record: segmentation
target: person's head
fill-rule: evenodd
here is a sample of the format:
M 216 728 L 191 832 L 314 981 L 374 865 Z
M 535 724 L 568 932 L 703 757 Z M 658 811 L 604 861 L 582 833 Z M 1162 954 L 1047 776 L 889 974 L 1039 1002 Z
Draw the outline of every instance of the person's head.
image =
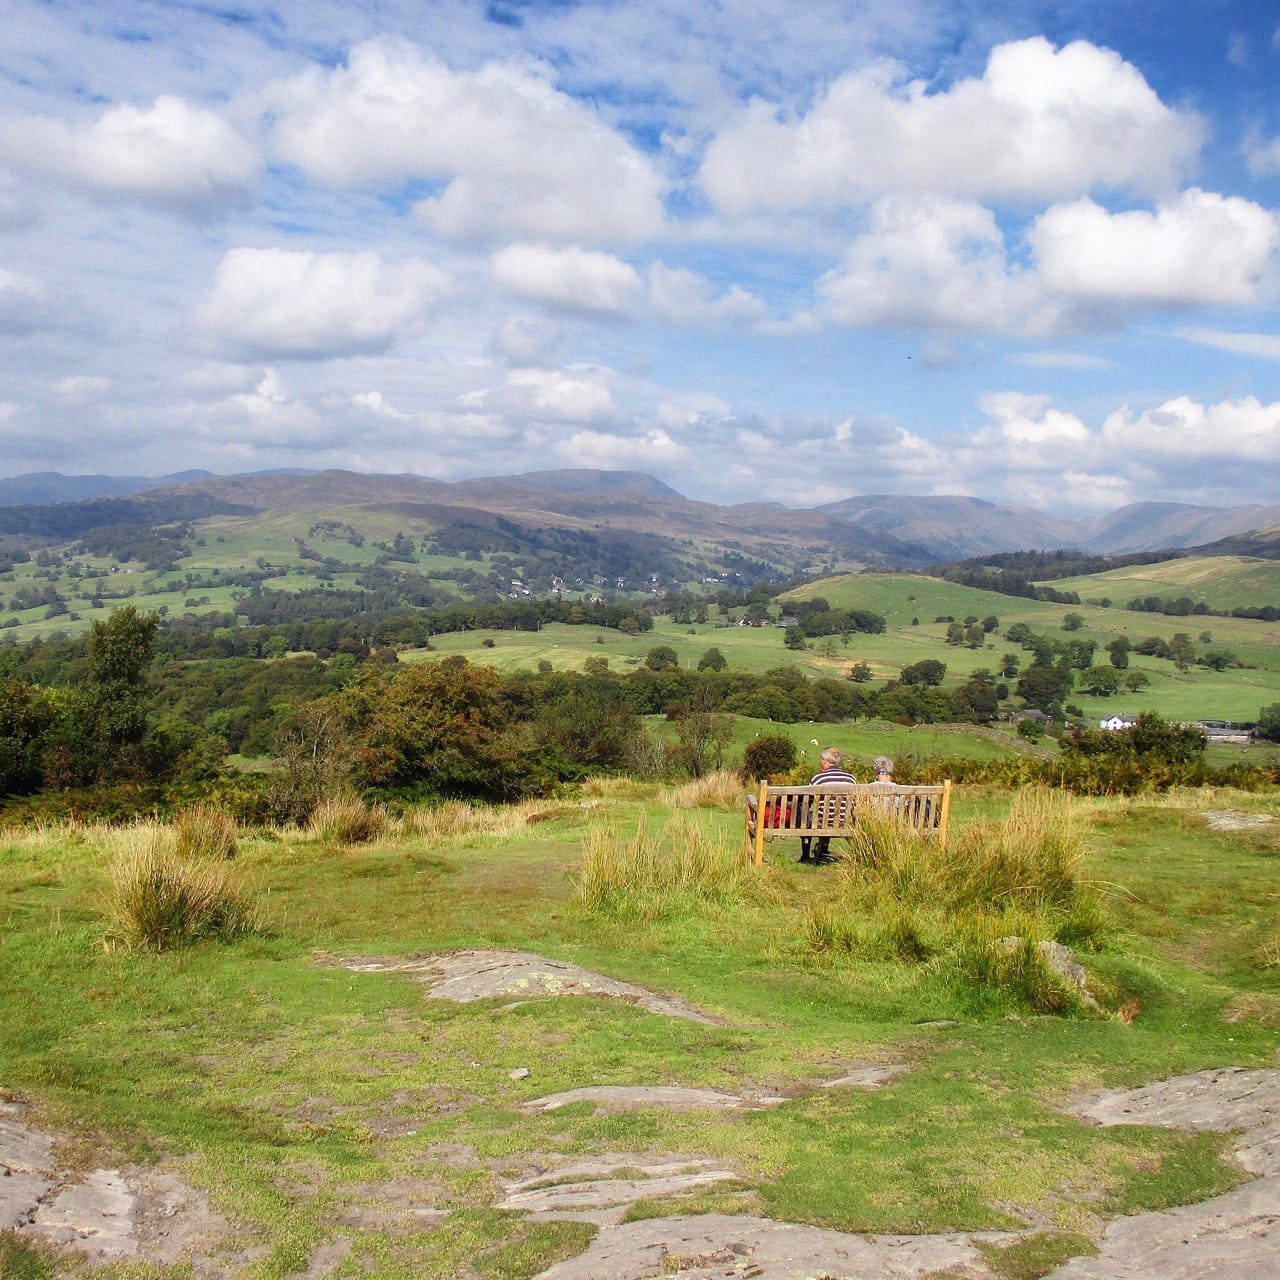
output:
M 820 762 L 823 768 L 838 768 L 842 763 L 842 754 L 840 749 L 834 746 L 830 746 L 823 749 L 820 758 Z
M 894 767 L 892 759 L 885 756 L 877 756 L 873 762 L 873 769 L 877 779 L 883 778 L 891 780 Z

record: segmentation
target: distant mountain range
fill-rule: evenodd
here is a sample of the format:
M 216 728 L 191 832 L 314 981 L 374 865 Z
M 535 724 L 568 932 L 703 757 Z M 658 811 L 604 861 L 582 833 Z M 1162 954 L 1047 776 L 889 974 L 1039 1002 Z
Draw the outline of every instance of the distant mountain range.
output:
M 607 531 L 610 537 L 634 533 L 697 549 L 698 557 L 741 557 L 793 572 L 837 562 L 909 568 L 1005 551 L 1069 548 L 1099 554 L 1204 549 L 1206 553 L 1280 557 L 1280 505 L 1230 508 L 1168 503 L 1135 503 L 1104 515 L 1078 520 L 1059 519 L 1031 508 L 1002 506 L 966 496 L 861 496 L 802 510 L 765 502 L 724 506 L 687 499 L 661 481 L 641 472 L 568 469 L 449 482 L 411 475 L 279 471 L 220 477 L 197 471 L 161 477 L 65 476 L 50 472 L 0 479 L 0 534 L 42 538 L 69 537 L 104 524 L 148 524 L 217 514 L 344 507 L 407 507 L 434 521 L 455 522 L 481 511 L 527 530 L 549 526 L 581 532 Z

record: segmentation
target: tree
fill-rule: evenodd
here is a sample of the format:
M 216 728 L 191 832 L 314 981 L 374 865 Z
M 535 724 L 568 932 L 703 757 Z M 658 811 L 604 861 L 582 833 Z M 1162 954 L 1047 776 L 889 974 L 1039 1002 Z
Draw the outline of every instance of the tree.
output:
M 728 716 L 715 713 L 707 688 L 704 684 L 695 693 L 692 702 L 681 708 L 674 714 L 677 742 L 671 753 L 673 761 L 692 778 L 698 778 L 722 768 L 726 748 L 732 736 L 732 723 Z
M 1280 742 L 1280 703 L 1274 703 L 1260 709 L 1257 721 L 1257 728 L 1262 737 L 1270 741 Z
M 707 649 L 698 661 L 696 669 L 700 671 L 721 671 L 726 669 L 728 665 L 727 661 L 721 651 L 716 646 Z
M 44 746 L 44 735 L 53 719 L 53 708 L 48 698 L 35 688 L 15 676 L 0 676 L 0 796 L 28 794 L 40 788 L 44 777 L 41 759 Z
M 922 687 L 940 685 L 945 676 L 947 669 L 946 664 L 934 659 L 926 659 L 906 666 L 901 669 L 899 678 L 903 684 Z
M 1113 640 L 1106 646 L 1111 665 L 1117 669 L 1122 670 L 1129 666 L 1129 654 L 1133 646 L 1127 636 L 1122 635 Z
M 1070 678 L 1056 668 L 1044 666 L 1033 666 L 1022 675 L 1018 682 L 1017 693 L 1028 705 L 1048 712 L 1052 704 L 1061 703 L 1071 691 Z
M 1074 631 L 1079 630 L 1084 626 L 1084 616 L 1074 612 L 1070 612 L 1064 615 L 1061 626 L 1064 631 Z
M 1134 669 L 1126 672 L 1123 680 L 1124 686 L 1128 691 L 1136 693 L 1150 684 L 1150 678 L 1144 671 Z
M 805 634 L 801 626 L 797 624 L 793 624 L 786 627 L 784 634 L 784 645 L 790 650 L 803 650 L 806 646 Z
M 655 671 L 677 668 L 679 664 L 678 655 L 673 647 L 664 645 L 652 647 L 646 654 L 644 662 L 646 667 Z
M 859 661 L 850 668 L 847 678 L 852 682 L 860 684 L 866 683 L 873 679 L 874 674 L 869 664 L 864 661 Z
M 1091 666 L 1080 675 L 1077 681 L 1077 687 L 1083 692 L 1103 697 L 1110 696 L 1117 692 L 1120 685 L 1120 676 L 1116 668 L 1109 665 Z
M 1012 679 L 1017 676 L 1020 666 L 1020 658 L 1016 653 L 1008 652 L 1001 657 L 1000 675 L 1006 679 Z

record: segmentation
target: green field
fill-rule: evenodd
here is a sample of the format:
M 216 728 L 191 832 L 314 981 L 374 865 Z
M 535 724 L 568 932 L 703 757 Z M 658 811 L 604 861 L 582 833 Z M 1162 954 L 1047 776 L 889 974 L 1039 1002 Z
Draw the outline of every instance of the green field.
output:
M 1229 610 L 1239 607 L 1272 605 L 1280 607 L 1280 561 L 1241 557 L 1198 558 L 1194 557 L 1112 570 L 1093 575 L 1055 580 L 1047 585 L 1063 591 L 1075 591 L 1084 599 L 1111 598 L 1114 607 L 1122 607 L 1133 599 L 1155 596 L 1170 600 L 1185 596 L 1195 603 L 1203 603 L 1215 610 Z
M 1280 1028 L 1280 809 L 1275 798 L 1189 792 L 1157 801 L 1081 803 L 1086 881 L 1103 887 L 1106 920 L 1080 955 L 1104 1008 L 1079 1016 L 1034 1011 L 1011 989 L 968 986 L 940 962 L 822 950 L 812 930 L 851 885 L 838 869 L 800 869 L 778 842 L 761 874 L 712 891 L 597 908 L 575 893 L 588 843 L 654 832 L 660 860 L 677 860 L 690 836 L 739 848 L 738 802 L 689 811 L 679 794 L 623 783 L 548 802 L 487 834 L 395 824 L 371 844 L 350 847 L 307 830 L 242 832 L 234 870 L 261 906 L 259 934 L 160 954 L 124 945 L 108 921 L 111 867 L 130 847 L 167 838 L 163 829 L 87 827 L 0 831 L 1 1078 L 5 1099 L 30 1104 L 33 1123 L 78 1137 L 66 1149 L 84 1170 L 105 1163 L 172 1176 L 205 1193 L 228 1234 L 194 1249 L 216 1250 L 226 1280 L 283 1280 L 305 1274 L 402 1280 L 522 1280 L 585 1249 L 597 1227 L 501 1208 L 504 1183 L 540 1170 L 553 1181 L 577 1162 L 605 1157 L 626 1169 L 678 1154 L 729 1169 L 733 1179 L 687 1196 L 640 1199 L 627 1217 L 726 1212 L 868 1233 L 1005 1231 L 1058 1258 L 1087 1252 L 1113 1218 L 1205 1199 L 1243 1181 L 1227 1136 L 1150 1127 L 1103 1129 L 1066 1113 L 1073 1096 L 1211 1067 L 1273 1067 Z M 569 962 L 694 1004 L 711 1024 L 662 1015 L 616 999 L 510 995 L 463 1004 L 427 999 L 415 975 L 369 968 L 463 948 L 511 948 Z M 758 1110 L 611 1110 L 587 1101 L 542 1114 L 527 1103 L 587 1084 L 700 1088 L 783 1100 Z M 25 1280 L 68 1275 L 63 1259 L 0 1231 L 0 1258 Z M 952 813 L 953 833 L 1008 811 L 1009 796 L 960 790 Z M 192 1261 L 113 1262 L 111 1280 L 190 1280 Z M 879 1064 L 903 1069 L 880 1090 L 821 1087 L 839 1076 Z M 1264 825 L 1253 830 L 1210 830 L 1207 813 L 1243 809 Z

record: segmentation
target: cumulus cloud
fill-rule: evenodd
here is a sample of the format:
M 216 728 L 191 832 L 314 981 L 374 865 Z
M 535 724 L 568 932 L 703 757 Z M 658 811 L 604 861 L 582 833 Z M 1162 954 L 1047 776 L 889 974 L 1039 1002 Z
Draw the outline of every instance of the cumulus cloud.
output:
M 91 122 L 76 126 L 48 118 L 15 119 L 0 124 L 0 152 L 14 165 L 105 195 L 197 214 L 244 204 L 247 190 L 260 172 L 260 157 L 255 149 L 223 116 L 170 95 L 160 95 L 148 109 L 123 103 L 109 108 Z
M 274 144 L 278 155 L 319 180 L 336 186 L 396 190 L 413 181 L 437 180 L 444 190 L 419 204 L 419 214 L 437 234 L 462 238 L 513 236 L 551 240 L 634 239 L 649 236 L 662 224 L 664 182 L 647 159 L 582 103 L 558 91 L 545 76 L 525 67 L 491 63 L 475 71 L 456 71 L 405 39 L 387 36 L 364 42 L 351 50 L 346 65 L 331 69 L 316 68 L 271 86 L 264 97 L 275 118 Z
M 657 316 L 668 323 L 692 327 L 754 322 L 764 318 L 766 310 L 761 300 L 735 284 L 717 298 L 710 282 L 693 271 L 681 268 L 671 268 L 662 263 L 655 263 L 648 269 L 648 281 L 650 305 Z
M 945 91 L 931 92 L 897 63 L 883 63 L 836 79 L 805 116 L 787 121 L 776 106 L 756 99 L 710 143 L 700 172 L 703 185 L 719 208 L 734 214 L 815 206 L 840 207 L 892 191 L 1018 202 L 1060 199 L 1101 188 L 1160 194 L 1173 188 L 1194 162 L 1206 134 L 1200 117 L 1164 106 L 1138 70 L 1111 51 L 1080 40 L 1059 49 L 1038 37 L 995 47 L 981 79 L 960 80 Z
M 1017 446 L 1033 446 L 1041 452 L 1063 446 L 1074 449 L 1088 441 L 1090 434 L 1088 428 L 1079 418 L 1052 408 L 1050 397 L 1046 395 L 1032 395 L 1016 392 L 999 392 L 983 397 L 979 405 L 996 423 L 995 432 L 986 431 L 979 439 L 988 444 L 995 433 L 1004 441 Z
M 574 247 L 556 248 L 543 245 L 519 244 L 507 247 L 492 256 L 491 267 L 494 280 L 508 292 L 556 308 L 604 316 L 623 316 L 635 310 L 641 289 L 640 277 L 633 267 L 611 254 Z
M 479 407 L 517 419 L 559 422 L 592 422 L 611 417 L 615 408 L 613 395 L 604 372 L 596 368 L 584 366 L 564 369 L 512 369 L 500 386 L 472 393 L 462 399 L 467 407 Z
M 1002 234 L 991 211 L 973 203 L 931 198 L 885 197 L 872 210 L 870 229 L 851 244 L 839 266 L 819 279 L 818 290 L 830 315 L 843 324 L 865 327 L 887 324 L 910 328 L 924 327 L 973 331 L 997 331 L 1014 324 L 1030 326 L 1036 296 L 1032 282 L 1010 272 Z
M 374 253 L 332 253 L 240 248 L 229 251 L 219 264 L 211 294 L 197 311 L 196 321 L 225 351 L 252 359 L 319 359 L 389 350 L 401 334 L 414 328 L 445 289 L 448 281 L 436 267 L 420 260 L 387 263 Z
M 490 337 L 489 350 L 503 363 L 513 366 L 535 366 L 549 363 L 563 336 L 559 326 L 545 317 L 518 315 L 505 318 Z
M 630 469 L 636 467 L 661 467 L 688 461 L 691 455 L 687 448 L 679 444 L 662 428 L 654 427 L 635 434 L 615 434 L 586 430 L 577 432 L 559 444 L 556 451 L 565 462 L 576 466 L 606 469 Z
M 1280 464 L 1280 401 L 1265 405 L 1252 396 L 1205 405 L 1182 395 L 1135 416 L 1129 409 L 1118 410 L 1107 417 L 1102 432 L 1108 442 L 1121 450 L 1134 450 L 1147 459 L 1232 459 L 1272 465 Z
M 1028 233 L 1044 287 L 1072 296 L 1116 302 L 1152 302 L 1177 306 L 1247 304 L 1256 300 L 1258 285 L 1280 240 L 1280 222 L 1274 214 L 1249 200 L 1192 189 L 1153 212 L 1137 210 L 1113 214 L 1087 198 L 1051 208 L 1038 218 Z

